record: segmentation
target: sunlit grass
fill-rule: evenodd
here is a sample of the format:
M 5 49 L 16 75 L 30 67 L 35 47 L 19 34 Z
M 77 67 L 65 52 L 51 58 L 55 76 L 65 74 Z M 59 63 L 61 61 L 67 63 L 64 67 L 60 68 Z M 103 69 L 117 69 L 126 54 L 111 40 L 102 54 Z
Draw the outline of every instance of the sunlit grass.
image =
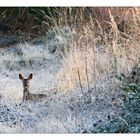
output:
M 74 8 L 54 8 L 55 13 L 51 13 L 51 8 L 50 8 L 47 15 L 43 9 L 36 11 L 39 14 L 44 18 L 38 20 L 49 27 L 50 27 L 47 33 L 51 37 L 42 46 L 30 44 L 31 43 L 16 44 L 18 45 L 2 49 L 0 62 L 1 68 L 1 79 L 0 83 L 1 87 L 1 94 L 3 97 L 3 104 L 10 105 L 13 110 L 16 120 L 19 123 L 16 124 L 9 124 L 13 122 L 9 120 L 8 124 L 0 124 L 3 129 L 5 129 L 5 132 L 38 133 L 81 133 L 85 130 L 97 129 L 92 125 L 99 122 L 100 119 L 105 125 L 108 115 L 120 118 L 120 115 L 118 109 L 120 107 L 121 101 L 118 96 L 122 92 L 119 86 L 122 83 L 115 77 L 120 75 L 121 73 L 126 74 L 132 71 L 132 68 L 139 63 L 140 58 L 139 39 L 138 33 L 139 33 L 139 8 L 129 8 L 122 12 L 125 16 L 126 25 L 131 26 L 131 28 L 128 27 L 126 32 L 121 32 L 118 28 L 118 23 L 116 20 L 117 16 L 121 19 L 120 11 L 111 8 L 108 14 L 103 16 L 110 18 L 106 22 L 109 27 L 105 30 L 102 23 L 105 19 L 100 20 L 101 17 L 94 19 L 91 12 L 86 20 L 85 16 L 86 12 L 85 13 L 86 8 L 72 9 Z M 18 78 L 18 74 L 21 73 L 26 76 L 31 72 L 33 73 L 33 78 L 30 82 L 30 89 L 31 93 L 37 94 L 44 93 L 49 97 L 41 102 L 29 102 L 21 104 L 22 100 L 22 83 Z M 52 53 L 50 47 L 54 47 L 55 51 Z M 16 129 L 10 129 L 9 125 L 12 125 L 12 128 L 16 126 Z M 23 119 L 20 123 L 20 116 Z M 57 13 L 60 18 L 56 17 Z M 87 99 L 86 97 L 91 97 Z

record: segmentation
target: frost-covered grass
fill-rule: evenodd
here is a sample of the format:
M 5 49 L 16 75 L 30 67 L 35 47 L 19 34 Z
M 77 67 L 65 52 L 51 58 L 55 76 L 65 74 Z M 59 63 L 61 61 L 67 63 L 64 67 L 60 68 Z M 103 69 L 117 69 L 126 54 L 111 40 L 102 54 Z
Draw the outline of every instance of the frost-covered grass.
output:
M 92 98 L 92 102 L 89 103 L 85 101 L 80 91 L 74 92 L 76 93 L 63 94 L 59 93 L 50 97 L 49 97 L 41 102 L 37 102 L 17 103 L 13 100 L 12 101 L 7 99 L 7 98 L 4 100 L 2 99 L 0 108 L 1 118 L 0 117 L 1 124 L 3 128 L 0 133 L 81 133 L 86 130 L 88 131 L 93 130 L 97 128 L 92 126 L 98 124 L 108 121 L 108 115 L 117 116 L 118 114 L 116 113 L 117 109 L 115 109 L 112 105 L 112 98 L 110 94 L 113 89 L 109 89 L 105 91 L 104 88 L 107 89 L 107 87 L 103 87 L 102 90 L 100 86 L 105 86 L 105 84 L 100 82 L 96 89 L 92 89 L 92 92 L 90 94 Z M 101 90 L 99 95 L 99 91 L 96 95 L 96 90 Z M 108 82 L 106 86 L 112 83 Z M 112 87 L 112 85 L 109 86 Z
M 80 31 L 74 28 L 58 26 L 48 32 L 45 39 L 40 43 L 27 43 L 19 44 L 6 48 L 1 48 L 0 53 L 0 101 L 0 133 L 87 133 L 110 132 L 126 132 L 126 128 L 128 124 L 122 116 L 123 112 L 121 108 L 123 104 L 123 100 L 119 97 L 123 92 L 120 88 L 121 82 L 116 77 L 122 73 L 126 74 L 132 71 L 133 66 L 139 62 L 140 55 L 139 42 L 135 36 L 129 36 L 127 39 L 122 37 L 111 14 L 110 13 L 111 23 L 110 22 L 111 28 L 108 34 L 103 32 L 100 29 L 100 34 L 97 33 L 93 20 L 82 26 Z M 22 103 L 23 91 L 22 83 L 17 76 L 21 72 L 25 77 L 32 73 L 33 73 L 33 78 L 30 82 L 30 92 L 36 94 L 46 94 L 48 97 L 39 102 L 28 102 Z M 135 27 L 136 30 L 139 27 Z

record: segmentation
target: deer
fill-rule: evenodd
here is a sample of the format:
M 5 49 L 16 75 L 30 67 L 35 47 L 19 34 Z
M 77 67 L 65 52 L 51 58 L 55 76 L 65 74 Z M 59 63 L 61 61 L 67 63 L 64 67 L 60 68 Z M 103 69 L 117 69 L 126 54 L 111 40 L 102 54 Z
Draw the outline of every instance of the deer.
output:
M 22 81 L 23 85 L 23 95 L 22 102 L 29 101 L 39 101 L 44 98 L 48 96 L 44 94 L 31 94 L 29 90 L 29 81 L 33 78 L 33 74 L 32 73 L 30 74 L 29 75 L 27 78 L 24 78 L 22 74 L 19 74 L 19 79 Z

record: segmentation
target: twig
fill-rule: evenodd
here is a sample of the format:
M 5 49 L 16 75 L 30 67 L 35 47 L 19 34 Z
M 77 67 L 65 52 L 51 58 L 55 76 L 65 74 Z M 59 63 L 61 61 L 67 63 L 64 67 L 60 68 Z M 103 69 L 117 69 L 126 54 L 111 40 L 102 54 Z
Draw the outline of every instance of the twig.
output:
M 79 83 L 81 90 L 81 91 L 84 96 L 84 92 L 82 86 L 81 79 L 79 71 L 79 68 L 77 71 Z
M 91 96 L 90 91 L 91 93 L 90 88 L 89 79 L 88 75 L 87 64 L 87 60 L 85 56 L 85 61 L 86 71 L 86 75 L 88 88 L 88 99 L 90 103 L 91 101 Z
M 86 76 L 87 81 L 88 91 L 90 90 L 89 80 L 87 67 L 87 60 L 85 56 L 85 64 Z

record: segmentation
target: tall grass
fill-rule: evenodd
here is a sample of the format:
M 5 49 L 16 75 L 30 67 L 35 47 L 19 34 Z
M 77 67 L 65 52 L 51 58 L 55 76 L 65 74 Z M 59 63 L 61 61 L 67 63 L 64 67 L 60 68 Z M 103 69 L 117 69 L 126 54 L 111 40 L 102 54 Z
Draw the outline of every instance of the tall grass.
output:
M 122 73 L 126 74 L 132 71 L 132 68 L 140 62 L 139 33 L 139 8 L 125 8 L 122 15 L 118 14 L 121 12 L 114 8 L 107 8 L 104 13 L 108 18 L 100 20 L 100 13 L 96 12 L 96 20 L 93 15 L 95 14 L 92 8 L 73 8 L 69 7 L 65 8 L 51 8 L 41 9 L 35 8 L 31 11 L 39 16 L 34 18 L 49 29 L 49 31 L 54 30 L 55 35 L 53 36 L 51 41 L 57 39 L 58 43 L 51 47 L 56 47 L 56 51 L 52 54 L 47 51 L 49 45 L 47 44 L 41 48 L 41 46 L 26 44 L 17 45 L 15 50 L 20 49 L 23 53 L 10 56 L 12 54 L 7 52 L 2 58 L 0 62 L 3 64 L 2 59 L 11 60 L 15 60 L 10 67 L 16 67 L 12 70 L 4 68 L 4 71 L 8 70 L 8 73 L 11 77 L 11 81 L 1 93 L 13 96 L 17 96 L 18 100 L 22 97 L 14 94 L 22 93 L 20 86 L 21 86 L 17 78 L 19 71 L 27 73 L 31 70 L 35 76 L 31 84 L 31 90 L 33 90 L 37 93 L 45 92 L 50 97 L 47 101 L 47 103 L 42 103 L 42 107 L 38 109 L 39 106 L 34 107 L 34 104 L 27 103 L 26 106 L 32 106 L 33 112 L 28 112 L 34 120 L 34 113 L 37 114 L 41 112 L 43 120 L 40 121 L 34 128 L 26 129 L 26 125 L 23 124 L 21 132 L 64 132 L 68 133 L 73 132 L 80 132 L 84 128 L 88 129 L 88 128 L 93 127 L 93 122 L 98 122 L 101 118 L 105 123 L 108 115 L 115 116 L 119 116 L 119 107 L 121 103 L 117 96 L 121 91 L 118 85 L 122 84 L 115 78 Z M 117 20 L 118 17 L 126 22 L 123 32 L 118 29 L 119 22 Z M 62 34 L 65 27 L 68 27 L 72 36 L 71 40 L 70 38 Z M 24 62 L 26 67 L 17 66 L 21 60 Z M 56 95 L 51 93 L 50 86 L 52 89 L 56 88 Z M 19 15 L 23 15 L 24 12 L 20 9 Z M 22 9 L 30 12 L 30 8 Z M 5 81 L 1 81 L 1 85 L 4 85 Z M 48 109 L 43 111 L 44 106 Z M 107 23 L 104 28 L 103 23 Z M 104 12 L 104 8 L 100 10 Z M 53 60 L 53 56 L 57 58 Z M 1 77 L 6 79 L 4 75 Z M 112 97 L 116 98 L 112 101 Z M 88 100 L 90 104 L 86 104 Z M 42 28 L 47 31 L 45 27 Z M 86 97 L 90 97 L 87 100 Z M 26 117 L 25 122 L 26 124 Z
M 46 25 L 50 29 L 47 31 L 53 30 L 55 34 L 59 35 L 62 41 L 65 42 L 68 37 L 66 36 L 63 41 L 62 35 L 64 25 L 69 28 L 73 34 L 73 39 L 63 44 L 63 49 L 58 47 L 59 53 L 61 53 L 62 59 L 62 66 L 56 76 L 56 82 L 59 90 L 64 92 L 71 91 L 75 89 L 80 86 L 81 91 L 84 92 L 85 87 L 89 90 L 98 82 L 103 78 L 110 76 L 110 75 L 114 77 L 122 73 L 126 73 L 130 72 L 134 65 L 138 63 L 140 59 L 139 38 L 139 8 L 83 8 L 77 8 L 65 7 L 66 8 L 51 7 L 53 8 L 45 7 L 40 8 L 32 7 L 22 8 L 1 8 L 1 16 L 4 18 L 8 18 L 12 16 L 24 17 L 25 15 L 29 14 L 33 15 L 34 20 Z M 24 54 L 22 59 L 26 62 L 24 63 L 29 66 L 32 60 L 39 57 L 41 58 L 42 52 L 41 54 L 37 52 L 38 48 L 33 55 L 29 55 L 32 53 L 25 47 L 22 48 L 28 52 Z M 118 28 L 118 18 L 120 21 L 124 20 L 125 24 L 123 33 Z M 104 16 L 101 16 L 101 12 L 104 12 Z M 104 28 L 103 23 L 107 23 Z M 48 30 L 44 27 L 45 32 Z M 31 49 L 32 51 L 36 49 Z M 59 32 L 60 29 L 62 32 Z
M 126 73 L 130 72 L 135 64 L 139 63 L 140 57 L 140 53 L 138 35 L 139 26 L 138 21 L 139 20 L 138 15 L 138 8 L 134 8 L 129 11 L 126 10 L 126 14 L 125 21 L 126 25 L 132 27 L 125 32 L 121 32 L 118 28 L 118 23 L 116 22 L 111 10 L 109 10 L 109 14 L 110 22 L 108 22 L 110 28 L 107 32 L 103 30 L 99 22 L 98 21 L 98 26 L 96 25 L 97 21 L 95 23 L 92 17 L 89 22 L 87 22 L 81 26 L 79 31 L 74 38 L 73 42 L 71 42 L 69 56 L 63 59 L 63 65 L 57 76 L 59 77 L 60 82 L 57 83 L 62 89 L 66 90 L 71 90 L 77 87 L 80 79 L 80 87 L 89 87 L 97 82 L 102 77 L 113 74 L 114 77 L 122 73 Z M 74 27 L 71 29 L 77 31 L 78 27 Z M 86 62 L 84 61 L 86 57 Z M 88 74 L 88 79 L 86 78 Z M 59 25 L 56 26 L 59 28 Z M 79 17 L 80 19 L 80 14 Z M 131 15 L 131 20 L 130 18 Z M 78 75 L 77 73 L 78 70 Z

